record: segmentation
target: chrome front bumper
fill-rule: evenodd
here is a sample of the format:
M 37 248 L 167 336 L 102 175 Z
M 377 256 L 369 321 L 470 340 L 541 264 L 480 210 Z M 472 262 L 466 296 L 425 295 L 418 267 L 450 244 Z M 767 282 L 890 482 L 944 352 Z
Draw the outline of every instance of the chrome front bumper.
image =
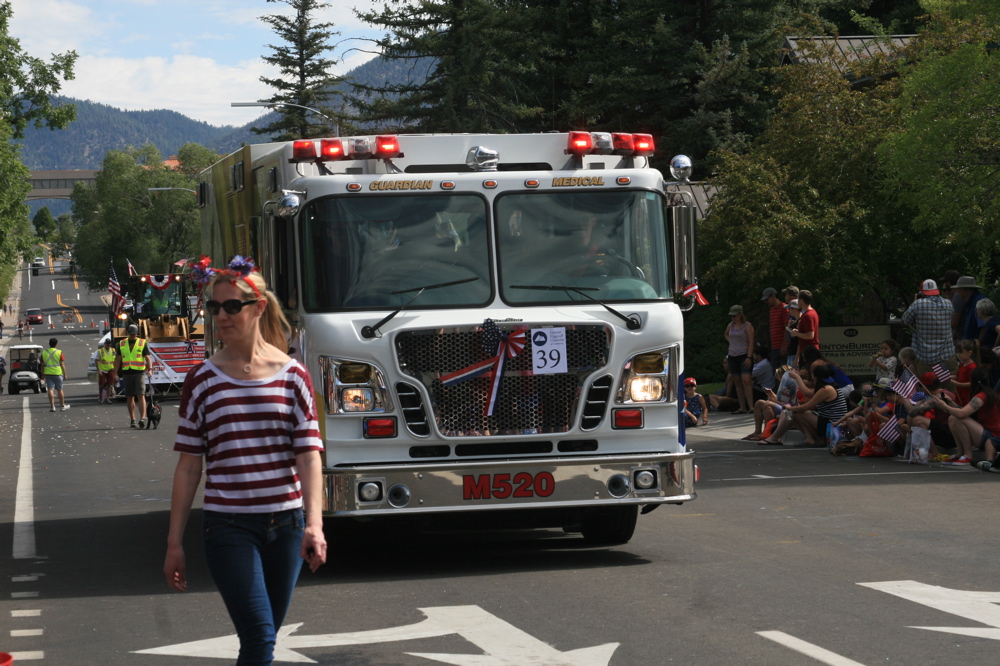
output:
M 439 463 L 332 468 L 324 469 L 325 492 L 324 514 L 330 516 L 367 516 L 525 508 L 566 508 L 609 505 L 677 504 L 695 499 L 694 487 L 696 472 L 693 452 L 660 454 L 488 461 L 452 461 Z M 640 489 L 636 483 L 637 473 L 652 470 L 655 482 L 650 488 Z M 370 500 L 362 499 L 363 490 L 369 493 Z M 622 476 L 629 481 L 627 487 L 622 486 Z

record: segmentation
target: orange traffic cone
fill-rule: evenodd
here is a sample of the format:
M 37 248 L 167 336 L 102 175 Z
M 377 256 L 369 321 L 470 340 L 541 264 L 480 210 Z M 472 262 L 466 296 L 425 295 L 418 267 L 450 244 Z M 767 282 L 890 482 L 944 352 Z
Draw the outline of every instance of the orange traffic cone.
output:
M 50 322 L 50 329 L 54 329 L 55 327 L 54 322 Z
M 92 319 L 90 326 L 91 328 L 96 327 L 95 321 L 93 320 Z

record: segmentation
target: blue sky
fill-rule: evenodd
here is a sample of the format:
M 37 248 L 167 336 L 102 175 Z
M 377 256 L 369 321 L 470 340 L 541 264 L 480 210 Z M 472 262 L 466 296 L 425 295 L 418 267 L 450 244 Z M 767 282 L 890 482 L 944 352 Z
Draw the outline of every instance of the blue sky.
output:
M 261 59 L 279 39 L 258 17 L 288 10 L 286 4 L 261 0 L 12 0 L 11 36 L 20 40 L 22 48 L 33 56 L 48 60 L 51 54 L 74 50 L 79 54 L 74 80 L 63 84 L 62 94 L 130 110 L 170 109 L 214 125 L 241 125 L 260 117 L 262 109 L 230 107 L 230 102 L 263 100 L 273 92 L 258 80 L 261 75 L 275 76 Z M 333 73 L 343 73 L 374 56 L 355 49 L 372 50 L 364 38 L 378 35 L 376 30 L 356 19 L 351 8 L 367 9 L 380 0 L 327 0 L 330 5 L 317 18 L 334 23 L 341 34 L 330 41 L 337 45 L 328 56 L 339 61 Z

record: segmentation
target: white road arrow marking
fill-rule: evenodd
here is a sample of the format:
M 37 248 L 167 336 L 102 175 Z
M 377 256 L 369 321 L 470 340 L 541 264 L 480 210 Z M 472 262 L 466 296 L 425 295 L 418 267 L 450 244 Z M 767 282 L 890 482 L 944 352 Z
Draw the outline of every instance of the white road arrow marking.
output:
M 483 655 L 422 653 L 411 652 L 407 654 L 457 666 L 607 666 L 619 643 L 561 652 L 475 605 L 418 609 L 428 618 L 416 624 L 386 629 L 333 634 L 297 636 L 293 634 L 302 624 L 289 625 L 280 629 L 273 661 L 289 663 L 318 663 L 296 651 L 303 648 L 360 645 L 413 640 L 458 634 L 487 653 Z M 239 646 L 237 636 L 232 635 L 139 651 L 135 653 L 226 659 L 235 661 Z
M 881 591 L 952 614 L 993 627 L 991 629 L 972 627 L 910 627 L 921 629 L 989 639 L 1000 640 L 1000 592 L 983 592 L 955 590 L 938 586 L 928 585 L 911 580 L 868 583 L 859 583 L 860 585 Z

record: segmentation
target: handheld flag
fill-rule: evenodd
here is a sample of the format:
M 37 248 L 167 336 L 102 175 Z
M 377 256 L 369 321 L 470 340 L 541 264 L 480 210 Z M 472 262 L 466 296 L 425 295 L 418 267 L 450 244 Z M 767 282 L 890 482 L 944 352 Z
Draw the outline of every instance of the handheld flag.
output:
M 699 305 L 709 305 L 709 301 L 703 296 L 698 287 L 697 282 L 695 282 L 685 287 L 682 293 L 686 297 L 690 297 L 694 298 L 695 303 Z

